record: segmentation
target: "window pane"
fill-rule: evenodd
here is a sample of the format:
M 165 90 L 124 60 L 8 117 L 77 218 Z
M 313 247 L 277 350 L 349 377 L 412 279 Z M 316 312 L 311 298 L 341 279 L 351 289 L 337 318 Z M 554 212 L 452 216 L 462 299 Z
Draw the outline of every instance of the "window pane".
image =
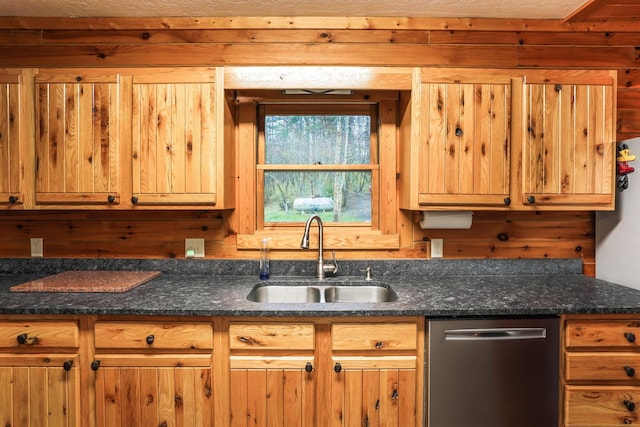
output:
M 277 222 L 304 222 L 311 213 L 319 213 L 324 222 L 348 222 L 371 223 L 371 171 L 343 172 L 283 172 L 265 171 L 264 179 L 265 183 L 264 200 L 264 223 Z
M 316 164 L 370 164 L 370 141 L 371 120 L 369 115 L 266 115 L 265 120 L 266 164 L 299 164 L 303 165 Z

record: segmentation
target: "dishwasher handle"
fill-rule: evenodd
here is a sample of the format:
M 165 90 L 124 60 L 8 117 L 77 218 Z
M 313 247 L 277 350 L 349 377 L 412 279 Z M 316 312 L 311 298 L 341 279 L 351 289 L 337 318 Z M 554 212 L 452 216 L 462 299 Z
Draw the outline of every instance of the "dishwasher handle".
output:
M 512 340 L 535 339 L 543 339 L 547 337 L 546 328 L 483 328 L 481 329 L 453 329 L 444 331 L 445 341 L 470 341 L 493 340 Z

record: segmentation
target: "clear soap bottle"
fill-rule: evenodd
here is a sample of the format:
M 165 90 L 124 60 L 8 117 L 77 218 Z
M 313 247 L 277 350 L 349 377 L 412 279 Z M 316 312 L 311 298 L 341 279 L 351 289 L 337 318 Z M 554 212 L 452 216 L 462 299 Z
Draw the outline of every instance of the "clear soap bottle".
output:
M 269 247 L 268 243 L 271 238 L 263 238 L 261 247 L 260 252 L 260 271 L 259 278 L 262 280 L 268 280 L 270 276 L 269 253 Z

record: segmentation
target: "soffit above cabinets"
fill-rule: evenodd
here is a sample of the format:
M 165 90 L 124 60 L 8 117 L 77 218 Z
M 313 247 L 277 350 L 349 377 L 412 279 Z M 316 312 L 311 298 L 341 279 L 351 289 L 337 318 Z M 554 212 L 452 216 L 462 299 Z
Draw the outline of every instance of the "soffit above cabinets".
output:
M 354 17 L 371 16 L 405 17 L 488 18 L 555 19 L 565 19 L 584 7 L 590 6 L 594 1 L 584 0 L 387 0 L 355 0 L 340 2 L 325 0 L 142 0 L 135 1 L 125 0 L 47 0 L 45 8 L 41 0 L 1 1 L 0 8 L 0 16 L 51 17 L 173 17 L 268 16 L 350 16 Z M 595 0 L 596 3 L 611 3 L 617 0 Z

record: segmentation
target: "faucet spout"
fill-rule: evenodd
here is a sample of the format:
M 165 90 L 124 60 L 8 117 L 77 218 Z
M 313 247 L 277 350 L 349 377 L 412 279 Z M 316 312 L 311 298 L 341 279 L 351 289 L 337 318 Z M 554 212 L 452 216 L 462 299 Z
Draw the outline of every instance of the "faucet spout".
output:
M 335 258 L 335 250 L 333 253 L 333 264 L 325 264 L 323 257 L 323 223 L 319 215 L 313 214 L 306 221 L 300 247 L 303 249 L 309 249 L 310 237 L 310 230 L 312 222 L 316 221 L 318 225 L 319 233 L 318 260 L 317 262 L 316 277 L 321 279 L 325 277 L 326 273 L 333 274 L 337 273 L 338 267 Z

